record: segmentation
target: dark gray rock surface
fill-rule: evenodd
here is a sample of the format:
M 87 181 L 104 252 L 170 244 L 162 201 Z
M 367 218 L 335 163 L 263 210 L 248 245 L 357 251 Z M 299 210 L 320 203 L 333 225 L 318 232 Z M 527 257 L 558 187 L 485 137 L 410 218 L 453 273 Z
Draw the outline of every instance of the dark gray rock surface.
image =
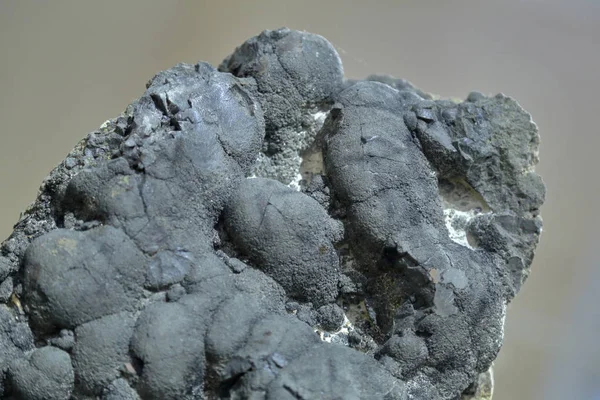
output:
M 46 346 L 34 350 L 24 358 L 19 358 L 12 361 L 8 371 L 8 380 L 12 388 L 13 393 L 16 398 L 46 400 L 68 400 L 73 390 L 74 382 L 74 373 L 69 354 L 57 348 Z
M 501 348 L 506 307 L 527 278 L 542 228 L 539 211 L 545 196 L 542 179 L 534 173 L 540 136 L 531 118 L 513 99 L 503 95 L 490 97 L 474 92 L 463 102 L 436 99 L 401 79 L 375 75 L 361 81 L 344 80 L 342 64 L 332 45 L 319 35 L 282 29 L 264 32 L 243 44 L 216 69 L 205 63 L 178 65 L 150 79 L 146 92 L 120 115 L 83 139 L 43 183 L 38 199 L 24 214 L 0 249 L 0 398 L 15 399 L 356 399 L 455 400 L 474 391 Z
M 120 377 L 121 371 L 127 368 L 126 364 L 130 362 L 129 351 L 129 343 L 132 335 L 135 318 L 131 313 L 123 312 L 108 315 L 81 325 L 75 329 L 75 344 L 71 352 L 73 365 L 78 374 L 78 390 L 83 393 L 91 395 L 98 395 L 111 382 Z
M 281 284 L 290 297 L 317 305 L 327 304 L 335 301 L 338 295 L 339 267 L 339 258 L 333 245 L 343 238 L 343 227 L 329 216 L 317 201 L 275 180 L 260 178 L 246 180 L 240 184 L 233 194 L 224 214 L 225 226 L 234 244 L 250 258 L 255 265 Z

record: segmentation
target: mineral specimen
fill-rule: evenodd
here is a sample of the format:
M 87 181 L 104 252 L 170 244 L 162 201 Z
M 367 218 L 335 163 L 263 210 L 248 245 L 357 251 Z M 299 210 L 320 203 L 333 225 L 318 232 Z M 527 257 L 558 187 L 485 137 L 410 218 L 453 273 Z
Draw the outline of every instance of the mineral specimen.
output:
M 473 93 L 463 102 L 436 99 L 402 80 L 376 75 L 361 81 L 344 80 L 341 62 L 334 48 L 322 36 L 279 28 L 246 41 L 216 69 L 205 63 L 178 65 L 153 77 L 141 98 L 85 138 L 45 180 L 38 197 L 0 248 L 0 397 L 10 399 L 376 399 L 455 400 L 477 394 L 490 396 L 488 370 L 501 347 L 506 306 L 526 280 L 541 230 L 540 207 L 544 199 L 544 185 L 535 171 L 539 136 L 530 116 L 512 98 Z

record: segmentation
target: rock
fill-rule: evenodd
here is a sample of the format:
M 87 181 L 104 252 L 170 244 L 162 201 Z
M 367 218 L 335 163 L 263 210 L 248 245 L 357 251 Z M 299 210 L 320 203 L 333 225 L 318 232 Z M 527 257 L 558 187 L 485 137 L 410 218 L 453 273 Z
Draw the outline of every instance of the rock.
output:
M 140 398 L 136 391 L 128 384 L 127 380 L 121 378 L 112 382 L 105 390 L 102 396 L 102 400 L 140 400 Z
M 131 343 L 131 350 L 140 364 L 141 375 L 137 390 L 141 397 L 145 399 L 177 399 L 193 390 L 194 385 L 201 385 L 204 372 L 204 338 L 196 333 L 206 329 L 200 319 L 195 317 L 185 304 L 178 303 L 155 303 L 147 307 L 137 321 Z
M 340 329 L 340 328 L 344 322 L 344 312 L 338 305 L 334 304 L 329 304 L 321 307 L 317 310 L 318 316 L 319 325 L 324 329 L 331 332 L 334 332 Z
M 236 76 L 254 78 L 257 84 L 257 95 L 265 114 L 266 136 L 259 157 L 252 171 L 252 175 L 279 180 L 284 183 L 298 189 L 303 176 L 298 171 L 305 153 L 314 145 L 320 128 L 336 94 L 343 88 L 343 69 L 340 58 L 332 45 L 319 35 L 282 28 L 277 30 L 266 31 L 242 44 L 220 65 L 219 70 L 230 72 Z
M 0 304 L 0 381 L 3 381 L 11 362 L 15 360 L 23 358 L 26 351 L 31 351 L 34 347 L 33 335 L 28 325 L 24 322 L 20 322 L 14 312 L 6 305 Z M 6 385 L 2 382 L 0 386 L 0 394 L 4 395 Z
M 137 297 L 141 296 L 144 282 L 145 257 L 122 230 L 109 226 L 104 226 L 97 229 L 83 232 L 59 229 L 53 231 L 35 240 L 27 251 L 24 262 L 25 302 L 31 309 L 31 316 L 34 324 L 40 329 L 48 330 L 58 328 L 72 329 L 81 324 L 116 312 L 134 309 Z
M 0 283 L 0 302 L 4 303 L 8 302 L 13 292 L 13 281 L 12 277 L 7 277 L 4 281 Z
M 178 284 L 174 284 L 169 290 L 167 293 L 167 300 L 173 302 L 179 300 L 182 296 L 186 294 L 186 291 L 184 287 Z
M 374 75 L 364 80 L 344 80 L 342 64 L 333 46 L 319 35 L 283 29 L 264 32 L 240 45 L 217 69 L 205 63 L 177 65 L 151 78 L 143 95 L 118 116 L 85 137 L 43 183 L 38 198 L 18 222 L 12 235 L 0 246 L 0 398 L 102 400 L 222 398 L 278 399 L 382 399 L 423 400 L 490 399 L 489 369 L 502 344 L 506 304 L 517 294 L 528 275 L 542 229 L 540 211 L 546 189 L 534 169 L 538 159 L 539 134 L 529 115 L 514 100 L 502 94 L 491 97 L 473 91 L 464 102 L 439 99 L 416 88 L 406 80 Z
M 8 276 L 12 269 L 12 267 L 10 261 L 4 257 L 0 256 L 0 281 L 3 281 Z
M 334 242 L 340 238 L 340 228 L 314 199 L 295 191 L 274 180 L 257 178 L 244 180 L 233 195 L 225 213 L 225 225 L 234 243 L 253 260 L 256 266 L 274 278 L 286 291 L 293 298 L 320 305 L 332 302 L 336 299 L 339 276 L 339 260 L 334 248 Z
M 130 313 L 123 312 L 104 317 L 81 325 L 75 329 L 76 342 L 72 352 L 72 361 L 78 377 L 78 387 L 80 391 L 92 395 L 98 395 L 111 382 L 119 377 L 123 368 L 132 361 L 129 354 L 129 344 L 136 318 Z
M 338 347 L 322 345 L 316 347 L 297 358 L 287 367 L 284 374 L 280 374 L 270 385 L 267 392 L 267 399 L 295 399 L 299 398 L 314 399 L 335 399 L 342 398 L 346 399 L 379 398 L 393 400 L 406 399 L 406 389 L 402 383 L 392 376 L 370 357 L 364 354 L 345 347 Z
M 75 343 L 74 332 L 66 329 L 62 329 L 59 333 L 59 336 L 51 339 L 50 338 L 49 342 L 52 346 L 57 347 L 67 352 L 71 351 Z
M 35 349 L 26 359 L 19 359 L 14 361 L 11 365 L 8 372 L 8 378 L 13 388 L 13 392 L 18 398 L 30 400 L 66 400 L 70 398 L 74 385 L 74 373 L 68 354 L 62 350 L 49 346 Z
M 342 86 L 343 70 L 340 58 L 331 44 L 321 36 L 305 32 L 299 32 L 285 28 L 272 31 L 266 31 L 244 43 L 229 57 L 221 65 L 219 69 L 230 72 L 239 77 L 251 77 L 256 80 L 262 104 L 266 114 L 267 130 L 274 130 L 292 125 L 299 116 L 301 106 L 307 103 L 316 104 L 327 101 L 331 101 Z

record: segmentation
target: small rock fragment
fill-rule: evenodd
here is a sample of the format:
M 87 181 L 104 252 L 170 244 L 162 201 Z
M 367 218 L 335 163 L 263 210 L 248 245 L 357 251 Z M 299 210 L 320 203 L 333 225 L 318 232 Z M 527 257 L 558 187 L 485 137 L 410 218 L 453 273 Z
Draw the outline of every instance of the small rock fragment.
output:
M 51 339 L 50 338 L 49 343 L 53 346 L 59 348 L 65 351 L 70 352 L 73 347 L 75 343 L 74 331 L 63 329 L 59 332 L 59 336 Z

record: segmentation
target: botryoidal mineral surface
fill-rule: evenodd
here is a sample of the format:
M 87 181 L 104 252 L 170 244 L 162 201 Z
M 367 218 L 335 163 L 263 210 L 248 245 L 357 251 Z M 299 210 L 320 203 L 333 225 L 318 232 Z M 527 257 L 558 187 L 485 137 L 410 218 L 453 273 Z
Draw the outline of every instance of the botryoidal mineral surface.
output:
M 396 399 L 433 400 L 489 397 L 489 387 L 481 387 L 501 346 L 506 307 L 526 279 L 542 227 L 539 211 L 544 199 L 544 184 L 533 168 L 538 161 L 538 127 L 516 101 L 502 94 L 491 97 L 473 91 L 464 102 L 436 98 L 399 79 L 379 75 L 356 81 L 344 79 L 341 61 L 333 46 L 320 36 L 286 29 L 266 31 L 242 44 L 217 69 L 205 63 L 178 65 L 153 77 L 144 94 L 121 114 L 87 136 L 43 182 L 37 199 L 25 212 L 0 250 L 0 397 L 7 399 L 158 399 Z

